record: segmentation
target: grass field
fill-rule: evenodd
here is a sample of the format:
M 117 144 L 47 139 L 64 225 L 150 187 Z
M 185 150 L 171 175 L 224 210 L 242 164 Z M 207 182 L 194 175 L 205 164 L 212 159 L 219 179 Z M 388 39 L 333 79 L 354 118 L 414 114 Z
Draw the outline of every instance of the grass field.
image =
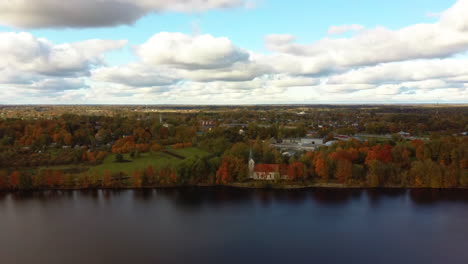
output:
M 114 173 L 123 172 L 130 176 L 133 171 L 145 169 L 151 164 L 155 169 L 170 166 L 170 167 L 175 166 L 183 161 L 183 160 L 177 158 L 163 152 L 150 153 L 141 153 L 139 158 L 132 159 L 129 154 L 124 154 L 124 159 L 129 162 L 117 163 L 115 161 L 116 154 L 110 154 L 104 159 L 103 163 L 95 166 L 84 164 L 56 165 L 58 166 L 43 166 L 36 168 L 26 168 L 21 171 L 32 173 L 36 173 L 43 169 L 60 170 L 65 172 L 68 171 L 76 171 L 81 172 L 86 171 L 90 174 L 104 175 L 105 171 L 109 171 L 111 174 Z M 167 150 L 175 153 L 186 158 L 195 157 L 195 156 L 202 157 L 211 154 L 198 148 L 192 147 L 191 148 L 177 149 L 167 148 Z
M 183 161 L 183 160 L 176 158 L 162 152 L 154 153 L 142 153 L 139 158 L 131 159 L 129 155 L 127 154 L 124 155 L 124 159 L 130 162 L 116 163 L 115 158 L 116 154 L 111 154 L 106 157 L 102 164 L 96 166 L 90 167 L 89 171 L 90 175 L 95 173 L 99 175 L 103 175 L 107 170 L 111 173 L 123 172 L 130 176 L 133 171 L 144 169 L 151 165 L 155 168 L 167 167 L 168 166 L 172 167 Z M 210 154 L 204 151 L 197 148 L 186 148 L 184 149 L 176 149 L 178 150 L 169 149 L 169 150 L 187 158 L 195 156 L 202 157 Z

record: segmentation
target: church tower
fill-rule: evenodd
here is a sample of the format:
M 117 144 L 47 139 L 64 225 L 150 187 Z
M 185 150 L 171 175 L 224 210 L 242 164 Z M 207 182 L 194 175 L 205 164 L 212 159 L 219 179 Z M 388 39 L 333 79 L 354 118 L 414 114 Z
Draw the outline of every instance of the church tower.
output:
M 249 172 L 249 178 L 254 178 L 254 172 L 255 162 L 253 158 L 253 154 L 252 147 L 250 147 L 250 151 L 248 164 Z

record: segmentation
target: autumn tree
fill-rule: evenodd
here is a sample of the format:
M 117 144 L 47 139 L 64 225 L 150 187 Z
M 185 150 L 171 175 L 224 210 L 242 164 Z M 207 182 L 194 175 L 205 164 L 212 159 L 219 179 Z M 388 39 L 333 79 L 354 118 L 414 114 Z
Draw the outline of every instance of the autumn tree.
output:
M 339 159 L 337 162 L 337 168 L 335 174 L 336 179 L 342 183 L 345 183 L 349 181 L 352 177 L 353 168 L 353 164 L 347 159 Z
M 4 190 L 8 189 L 9 186 L 7 176 L 7 172 L 2 170 L 0 170 L 0 190 Z
M 302 180 L 304 179 L 306 175 L 305 171 L 305 167 L 303 163 L 297 161 L 292 163 L 291 163 L 288 168 L 288 176 L 289 176 L 291 180 Z
M 132 186 L 136 188 L 140 188 L 142 185 L 141 172 L 137 171 L 134 171 L 132 174 L 131 181 L 132 179 Z
M 320 157 L 318 157 L 315 162 L 315 171 L 318 176 L 323 180 L 327 181 L 329 178 L 328 168 L 324 158 Z
M 20 178 L 20 172 L 16 171 L 13 171 L 9 176 L 9 184 L 10 188 L 14 189 L 18 189 L 19 188 Z
M 219 184 L 226 184 L 231 182 L 235 180 L 238 180 L 246 178 L 247 172 L 247 167 L 245 163 L 242 159 L 231 156 L 225 156 L 222 161 L 222 163 L 216 174 L 216 182 Z
M 108 188 L 112 187 L 112 178 L 110 172 L 111 171 L 106 170 L 104 173 L 102 180 L 102 186 Z

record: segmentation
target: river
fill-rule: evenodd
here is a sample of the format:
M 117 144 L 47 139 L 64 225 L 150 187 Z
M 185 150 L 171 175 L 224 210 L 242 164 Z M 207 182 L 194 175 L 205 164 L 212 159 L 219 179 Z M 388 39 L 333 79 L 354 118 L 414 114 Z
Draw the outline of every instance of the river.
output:
M 31 193 L 0 193 L 0 263 L 192 263 L 468 263 L 468 191 L 456 190 L 354 190 L 336 189 L 280 190 L 252 190 L 208 187 L 157 190 L 91 191 L 54 191 Z

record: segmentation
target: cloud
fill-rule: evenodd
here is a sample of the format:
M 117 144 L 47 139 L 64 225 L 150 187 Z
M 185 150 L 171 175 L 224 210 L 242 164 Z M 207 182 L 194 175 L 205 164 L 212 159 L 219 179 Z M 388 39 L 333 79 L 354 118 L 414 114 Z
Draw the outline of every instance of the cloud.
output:
M 57 91 L 74 90 L 88 87 L 86 84 L 84 79 L 78 78 L 51 78 L 47 79 L 42 79 L 36 82 L 34 82 L 27 86 L 23 86 L 24 88 L 45 91 Z
M 426 15 L 426 17 L 433 18 L 440 18 L 441 14 L 442 13 L 436 12 L 427 12 Z
M 55 44 L 48 40 L 43 38 L 38 38 L 29 33 L 1 32 L 0 37 L 0 79 L 0 89 L 2 90 L 1 101 L 15 93 L 17 98 L 11 100 L 15 102 L 21 102 L 22 98 L 31 98 L 37 102 L 41 102 L 43 96 L 53 98 L 58 98 L 64 91 L 84 89 L 88 88 L 87 78 L 93 68 L 105 65 L 104 54 L 109 51 L 119 49 L 126 45 L 126 41 L 102 40 L 97 39 L 71 43 Z
M 123 84 L 123 85 L 137 87 L 143 87 L 164 86 L 173 84 L 180 79 L 176 71 L 169 68 L 160 67 L 158 68 L 139 63 L 132 63 L 127 65 L 112 67 L 107 67 L 99 68 L 93 71 L 92 76 L 93 80 L 104 82 Z
M 416 24 L 395 31 L 382 27 L 360 31 L 352 37 L 335 39 L 325 38 L 311 44 L 297 44 L 293 35 L 273 35 L 265 37 L 266 47 L 270 50 L 282 54 L 287 64 L 302 64 L 295 67 L 302 73 L 317 74 L 333 71 L 340 71 L 356 67 L 374 65 L 381 63 L 421 59 L 445 58 L 468 50 L 468 17 L 465 13 L 468 8 L 468 0 L 460 0 L 454 6 L 443 12 L 439 21 L 432 24 Z
M 23 28 L 49 28 L 53 27 L 57 28 L 70 27 L 74 28 L 112 26 L 124 24 L 132 24 L 140 18 L 150 13 L 156 13 L 172 11 L 177 12 L 198 12 L 213 9 L 232 8 L 236 7 L 247 6 L 249 2 L 242 0 L 84 0 L 74 1 L 52 0 L 29 1 L 21 0 L 0 1 L 0 24 L 8 26 Z
M 342 74 L 337 74 L 332 76 L 328 79 L 328 83 L 333 84 L 338 84 L 342 83 L 355 84 L 369 83 L 376 84 L 385 84 L 409 81 L 418 81 L 432 79 L 456 78 L 468 74 L 468 59 L 434 59 L 432 60 L 418 60 L 399 62 L 386 63 L 372 66 L 353 69 Z
M 356 24 L 350 24 L 348 25 L 332 26 L 328 29 L 327 34 L 330 35 L 337 35 L 345 33 L 350 31 L 355 32 L 356 32 L 360 31 L 364 29 L 364 26 Z
M 136 48 L 136 52 L 141 59 L 145 62 L 152 65 L 170 65 L 176 68 L 201 69 L 208 69 L 213 68 L 226 67 L 238 62 L 249 60 L 249 55 L 247 52 L 235 47 L 229 39 L 224 37 L 214 37 L 208 34 L 196 36 L 192 36 L 180 33 L 173 33 L 163 32 L 155 35 L 143 44 Z
M 444 27 L 448 29 L 452 29 L 466 33 L 468 30 L 468 18 L 467 14 L 468 6 L 468 0 L 459 0 L 451 7 L 445 11 L 441 15 L 440 24 Z
M 125 65 L 110 67 L 103 67 L 93 70 L 92 79 L 97 81 L 121 84 L 126 86 L 143 87 L 168 86 L 181 81 L 207 82 L 214 81 L 228 81 L 237 82 L 248 81 L 262 75 L 273 72 L 271 67 L 265 64 L 260 64 L 253 60 L 248 52 L 236 47 L 229 39 L 222 37 L 216 37 L 209 35 L 192 36 L 180 33 L 171 33 L 163 32 L 155 35 L 146 42 L 136 47 L 135 52 L 140 60 L 136 62 Z
M 26 72 L 40 74 L 50 76 L 82 76 L 87 75 L 89 70 L 94 66 L 101 65 L 104 63 L 104 59 L 103 54 L 109 51 L 119 49 L 126 45 L 126 41 L 104 40 L 89 40 L 81 42 L 61 44 L 57 45 L 43 38 L 37 38 L 28 33 L 1 32 L 0 37 L 0 69 L 7 69 L 10 71 Z
M 24 102 L 61 102 L 112 103 L 183 103 L 216 104 L 250 103 L 372 103 L 449 101 L 454 102 L 468 102 L 468 34 L 465 14 L 467 0 L 462 0 L 444 12 L 436 23 L 411 25 L 398 30 L 392 30 L 382 27 L 362 30 L 347 38 L 325 38 L 310 44 L 296 43 L 296 37 L 289 34 L 274 34 L 265 37 L 265 44 L 271 52 L 259 53 L 237 47 L 229 38 L 209 35 L 190 35 L 164 32 L 156 34 L 147 41 L 133 48 L 138 59 L 127 64 L 111 66 L 106 65 L 103 56 L 107 51 L 122 47 L 126 41 L 111 41 L 91 40 L 75 43 L 55 44 L 27 33 L 10 33 L 0 34 L 0 78 L 0 88 L 5 92 L 0 97 L 2 103 L 17 95 Z

